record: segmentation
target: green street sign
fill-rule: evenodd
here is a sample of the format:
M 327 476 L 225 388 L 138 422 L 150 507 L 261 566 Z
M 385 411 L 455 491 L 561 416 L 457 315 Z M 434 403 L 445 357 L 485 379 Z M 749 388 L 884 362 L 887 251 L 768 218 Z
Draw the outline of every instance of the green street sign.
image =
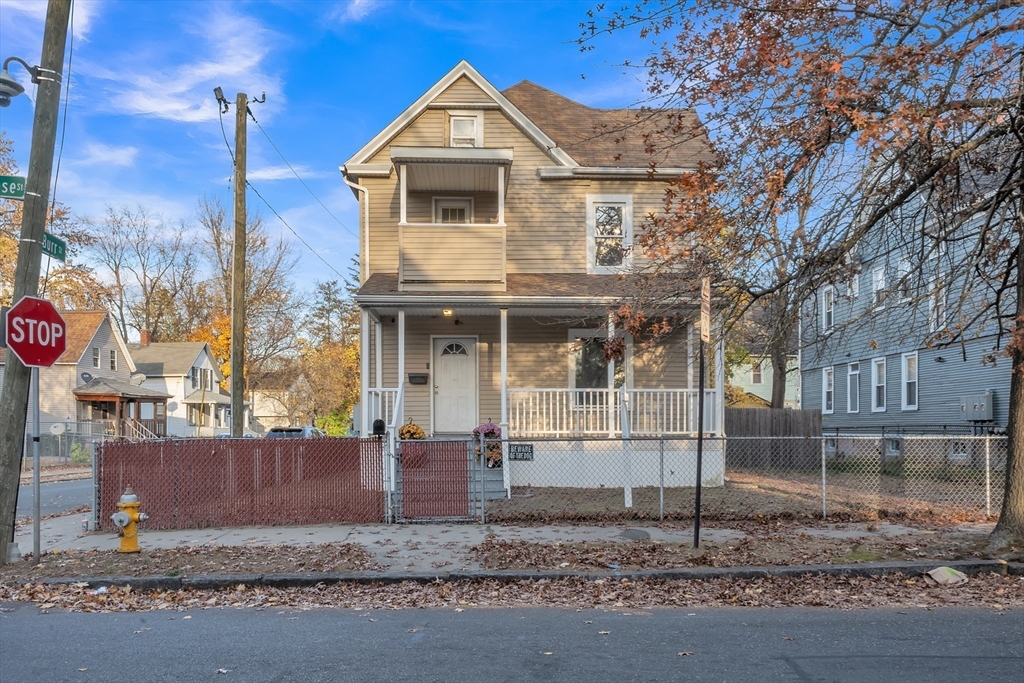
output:
M 63 240 L 48 233 L 44 233 L 43 247 L 42 251 L 46 255 L 63 262 L 66 260 L 66 244 Z
M 23 199 L 25 194 L 25 188 L 26 178 L 19 176 L 12 176 L 0 175 L 0 198 Z

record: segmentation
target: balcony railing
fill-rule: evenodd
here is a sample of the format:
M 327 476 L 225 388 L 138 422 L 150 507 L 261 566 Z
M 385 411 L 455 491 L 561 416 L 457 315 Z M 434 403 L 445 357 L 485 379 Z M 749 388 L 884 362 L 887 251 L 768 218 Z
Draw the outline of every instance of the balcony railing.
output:
M 395 412 L 395 405 L 398 394 L 398 389 L 378 388 L 367 388 L 368 398 L 368 416 L 367 423 L 372 430 L 373 421 L 377 419 L 382 419 L 386 425 L 391 425 Z
M 454 290 L 472 283 L 473 289 L 503 289 L 505 280 L 504 226 L 492 224 L 453 224 L 409 223 L 401 225 L 400 285 L 405 289 Z

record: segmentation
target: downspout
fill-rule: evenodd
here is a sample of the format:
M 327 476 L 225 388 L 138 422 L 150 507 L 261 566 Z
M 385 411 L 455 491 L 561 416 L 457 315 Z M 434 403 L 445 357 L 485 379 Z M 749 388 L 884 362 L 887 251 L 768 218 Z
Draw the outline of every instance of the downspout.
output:
M 367 188 L 349 180 L 344 166 L 338 168 L 342 174 L 343 182 L 354 190 L 363 193 L 363 215 L 361 235 L 361 239 L 365 252 L 361 249 L 360 260 L 360 285 L 368 278 L 370 258 L 369 219 L 369 192 Z

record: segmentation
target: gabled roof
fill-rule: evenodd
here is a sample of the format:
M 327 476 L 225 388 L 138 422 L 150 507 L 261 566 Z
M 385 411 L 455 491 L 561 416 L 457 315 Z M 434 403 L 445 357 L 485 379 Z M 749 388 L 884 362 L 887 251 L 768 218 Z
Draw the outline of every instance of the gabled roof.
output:
M 116 326 L 108 318 L 108 311 L 96 310 L 98 311 L 64 311 L 60 313 L 66 324 L 66 351 L 57 359 L 56 364 L 76 364 L 80 362 L 105 319 L 108 319 L 114 339 L 121 351 L 131 372 L 135 372 L 136 368 L 132 358 Z M 6 349 L 0 348 L 0 363 L 6 363 Z
M 344 167 L 367 163 L 405 128 L 424 112 L 433 101 L 459 79 L 465 77 L 487 94 L 520 130 L 531 139 L 556 162 L 563 166 L 574 167 L 579 165 L 572 157 L 563 150 L 539 127 L 481 75 L 467 61 L 462 60 L 451 70 L 371 140 L 345 162 Z
M 583 167 L 647 168 L 654 162 L 660 167 L 695 168 L 699 162 L 712 163 L 714 159 L 706 134 L 700 125 L 696 113 L 691 110 L 596 109 L 586 106 L 524 79 L 501 93 Z M 648 142 L 654 150 L 653 154 L 647 151 Z
M 136 364 L 138 371 L 149 377 L 187 376 L 195 363 L 204 350 L 208 351 L 208 344 L 204 342 L 158 342 L 143 346 L 134 343 L 129 347 Z M 215 361 L 213 363 L 217 376 L 217 381 L 224 381 Z

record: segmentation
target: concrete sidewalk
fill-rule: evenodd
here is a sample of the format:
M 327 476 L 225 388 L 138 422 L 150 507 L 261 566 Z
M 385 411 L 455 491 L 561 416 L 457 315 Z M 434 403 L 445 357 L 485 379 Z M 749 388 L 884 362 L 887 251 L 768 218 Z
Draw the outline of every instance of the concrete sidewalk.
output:
M 472 556 L 472 548 L 489 537 L 500 540 L 547 544 L 587 542 L 623 542 L 647 540 L 669 543 L 692 543 L 692 529 L 687 527 L 627 526 L 573 526 L 569 525 L 521 526 L 438 523 L 434 524 L 332 524 L 309 526 L 221 528 L 155 531 L 142 529 L 139 544 L 146 550 L 193 546 L 260 546 L 350 543 L 362 546 L 386 572 L 412 574 L 475 571 L 484 569 Z M 70 515 L 44 520 L 41 525 L 41 548 L 43 552 L 58 550 L 62 551 L 113 550 L 119 546 L 118 536 L 110 532 L 84 534 L 81 529 L 85 516 Z M 875 536 L 922 535 L 930 533 L 912 527 L 880 523 L 875 525 L 847 524 L 792 530 L 797 534 L 850 539 Z M 701 528 L 701 539 L 710 543 L 744 539 L 744 532 L 726 528 Z M 32 524 L 18 526 L 15 541 L 23 555 L 32 551 Z M 991 523 L 961 526 L 961 531 L 982 534 L 991 532 Z

